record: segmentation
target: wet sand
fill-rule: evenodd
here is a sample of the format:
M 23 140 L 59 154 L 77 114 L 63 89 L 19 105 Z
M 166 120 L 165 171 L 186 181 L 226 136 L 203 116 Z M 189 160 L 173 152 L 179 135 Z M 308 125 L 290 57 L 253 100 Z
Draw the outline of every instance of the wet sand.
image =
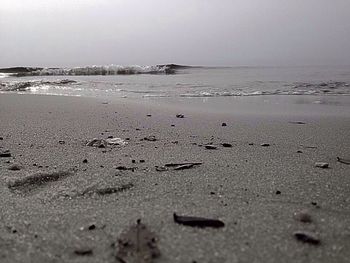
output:
M 117 262 L 117 239 L 140 219 L 156 237 L 160 256 L 153 262 L 347 262 L 350 256 L 350 166 L 337 161 L 337 157 L 350 159 L 350 116 L 345 114 L 338 116 L 278 114 L 203 112 L 185 107 L 181 110 L 171 107 L 134 102 L 122 99 L 108 102 L 98 99 L 66 97 L 0 94 L 0 153 L 8 148 L 12 157 L 0 157 L 0 262 Z M 174 223 L 173 212 L 181 215 L 202 216 L 223 221 L 226 225 L 221 228 L 198 228 Z M 94 138 L 108 139 L 108 135 L 129 140 L 126 146 L 88 147 L 85 143 Z M 184 162 L 202 162 L 189 169 L 157 171 L 156 166 Z M 318 245 L 301 242 L 292 235 L 297 231 L 305 231 L 314 235 L 321 241 Z M 302 210 L 310 220 L 301 220 L 293 214 Z M 316 162 L 329 162 L 329 169 L 315 167 Z M 211 150 L 204 148 L 208 143 L 218 148 Z M 16 163 L 20 170 L 8 170 Z M 178 113 L 184 114 L 186 118 L 175 118 Z M 233 147 L 223 147 L 221 143 L 230 143 Z M 156 141 L 143 140 L 153 135 Z M 123 170 L 121 166 L 134 169 Z

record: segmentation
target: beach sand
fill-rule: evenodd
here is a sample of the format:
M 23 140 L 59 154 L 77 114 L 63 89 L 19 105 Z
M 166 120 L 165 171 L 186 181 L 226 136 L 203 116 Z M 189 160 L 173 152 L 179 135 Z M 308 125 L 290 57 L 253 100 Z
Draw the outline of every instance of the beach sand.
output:
M 122 99 L 110 101 L 89 98 L 0 94 L 0 152 L 8 149 L 13 157 L 0 157 L 0 262 L 117 262 L 118 238 L 140 219 L 155 236 L 160 255 L 154 262 L 350 262 L 350 165 L 337 161 L 337 157 L 350 159 L 350 116 L 345 114 L 338 116 L 278 114 L 264 114 L 237 112 L 203 112 L 186 108 L 167 107 Z M 173 212 L 182 215 L 197 216 L 219 219 L 226 224 L 221 228 L 198 228 L 174 223 Z M 128 140 L 126 145 L 101 148 L 86 146 L 87 142 L 94 138 L 108 139 L 108 135 Z M 184 162 L 203 162 L 185 170 L 156 171 L 155 166 Z M 314 235 L 320 240 L 320 244 L 308 244 L 295 239 L 295 231 L 305 231 Z M 304 211 L 309 222 L 304 222 L 293 214 Z M 315 162 L 328 162 L 329 169 L 315 168 Z M 216 145 L 218 149 L 210 150 L 204 148 L 208 144 Z M 13 165 L 17 163 L 19 170 L 9 170 Z M 152 135 L 157 141 L 143 140 Z M 223 147 L 221 143 L 230 143 L 233 147 Z M 178 113 L 184 114 L 185 118 L 175 118 Z M 121 170 L 120 166 L 135 169 Z M 39 171 L 44 176 L 37 180 Z

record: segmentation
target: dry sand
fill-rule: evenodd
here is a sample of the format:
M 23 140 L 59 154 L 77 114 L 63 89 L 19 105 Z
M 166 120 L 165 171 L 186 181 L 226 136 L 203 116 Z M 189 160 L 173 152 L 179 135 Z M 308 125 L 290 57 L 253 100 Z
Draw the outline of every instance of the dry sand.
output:
M 64 97 L 0 94 L 0 151 L 10 150 L 12 158 L 0 158 L 0 262 L 116 262 L 116 243 L 119 237 L 140 219 L 156 237 L 160 256 L 155 262 L 350 262 L 350 166 L 337 161 L 337 156 L 350 159 L 350 116 L 304 116 L 210 113 L 147 105 L 122 99 L 105 103 L 98 99 Z M 226 225 L 222 228 L 198 228 L 176 224 L 173 219 L 174 212 L 180 215 L 202 216 L 222 220 Z M 94 138 L 105 138 L 109 137 L 130 138 L 127 145 L 101 148 L 86 146 L 86 142 Z M 184 170 L 157 171 L 155 167 L 172 162 L 202 162 L 203 164 Z M 322 242 L 318 245 L 304 243 L 294 238 L 294 231 L 306 231 L 315 235 Z M 329 162 L 329 169 L 315 168 L 316 162 Z M 306 209 L 301 221 L 293 213 Z M 203 145 L 210 144 L 218 146 L 217 150 L 207 150 Z M 141 140 L 148 136 L 155 136 L 156 141 Z M 7 170 L 15 163 L 21 170 Z M 183 113 L 186 118 L 175 118 L 176 113 Z M 134 170 L 116 170 L 120 165 Z M 231 143 L 231 148 L 222 147 L 220 143 Z M 305 124 L 289 123 L 302 120 Z M 263 142 L 271 145 L 263 148 Z M 87 229 L 94 224 L 96 229 Z

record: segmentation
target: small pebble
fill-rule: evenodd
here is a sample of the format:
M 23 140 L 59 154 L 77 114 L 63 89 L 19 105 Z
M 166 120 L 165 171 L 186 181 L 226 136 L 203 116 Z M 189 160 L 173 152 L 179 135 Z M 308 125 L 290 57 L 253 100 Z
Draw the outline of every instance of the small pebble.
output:
M 143 163 L 145 162 L 145 160 L 141 160 L 138 162 Z
M 84 158 L 83 163 L 87 163 L 88 161 L 89 160 L 85 159 Z
M 147 117 L 151 117 L 152 115 L 151 114 L 147 114 Z
M 223 128 L 224 127 L 228 125 L 224 122 L 225 123 L 222 123 Z
M 261 146 L 266 147 L 270 146 L 270 144 L 268 143 L 264 143 L 262 144 L 261 145 Z
M 63 145 L 64 143 L 65 145 L 65 141 L 61 140 L 60 139 L 59 144 Z
M 184 115 L 182 114 L 176 114 L 176 117 L 179 118 L 184 118 Z
M 306 223 L 311 223 L 312 221 L 311 215 L 309 214 L 307 210 L 300 210 L 302 211 L 295 212 L 294 215 L 295 219 L 301 222 Z
M 232 144 L 228 143 L 222 143 L 222 146 L 225 147 L 232 147 Z
M 276 193 L 276 195 L 280 195 L 281 193 L 281 191 L 277 190 Z

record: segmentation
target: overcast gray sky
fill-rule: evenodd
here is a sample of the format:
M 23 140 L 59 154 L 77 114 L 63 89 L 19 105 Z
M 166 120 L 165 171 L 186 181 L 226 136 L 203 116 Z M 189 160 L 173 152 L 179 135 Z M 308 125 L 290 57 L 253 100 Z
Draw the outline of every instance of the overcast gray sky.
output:
M 350 64 L 350 0 L 0 0 L 0 67 L 25 65 L 30 66 L 75 66 L 113 64 L 128 65 L 147 65 L 161 63 L 173 63 L 199 65 L 319 65 Z

